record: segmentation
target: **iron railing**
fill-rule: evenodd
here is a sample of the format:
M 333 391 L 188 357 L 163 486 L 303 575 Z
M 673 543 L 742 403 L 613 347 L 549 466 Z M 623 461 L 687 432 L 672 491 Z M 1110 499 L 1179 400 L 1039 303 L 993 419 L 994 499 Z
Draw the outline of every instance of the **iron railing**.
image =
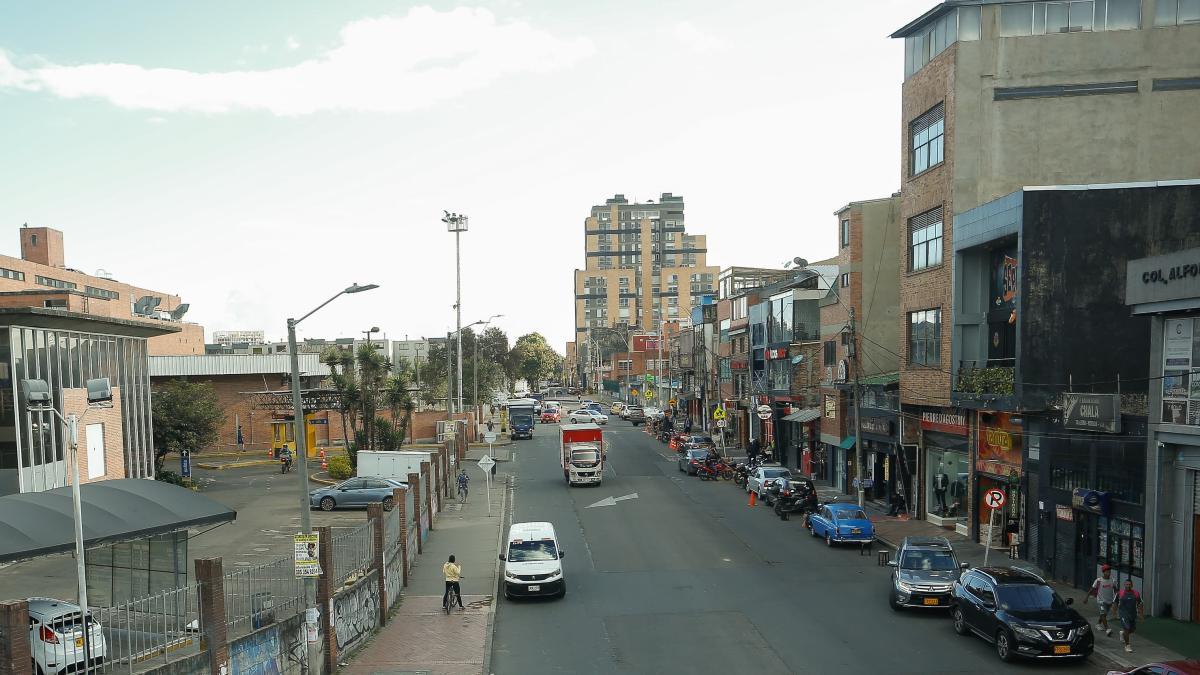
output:
M 286 557 L 262 564 L 241 569 L 225 574 L 223 578 L 227 635 L 231 640 L 279 621 L 286 620 L 304 609 L 304 580 L 296 576 L 294 558 Z
M 97 662 L 86 669 L 90 673 L 135 673 L 154 669 L 180 656 L 198 651 L 201 636 L 200 605 L 202 589 L 199 583 L 169 590 L 112 607 L 96 608 L 91 611 L 91 621 L 100 627 L 91 629 L 90 633 L 102 635 L 104 640 L 91 643 L 90 653 Z M 54 645 L 38 639 L 33 642 L 33 658 L 40 671 L 53 672 L 54 666 L 46 667 L 57 658 L 59 665 L 78 659 L 82 653 L 81 634 L 74 639 L 67 634 Z M 72 649 L 72 642 L 79 651 L 63 653 Z
M 349 580 L 365 573 L 373 560 L 374 552 L 374 529 L 372 520 L 356 528 L 333 528 L 334 533 L 332 537 L 333 553 L 333 573 L 332 582 L 335 589 L 341 587 Z

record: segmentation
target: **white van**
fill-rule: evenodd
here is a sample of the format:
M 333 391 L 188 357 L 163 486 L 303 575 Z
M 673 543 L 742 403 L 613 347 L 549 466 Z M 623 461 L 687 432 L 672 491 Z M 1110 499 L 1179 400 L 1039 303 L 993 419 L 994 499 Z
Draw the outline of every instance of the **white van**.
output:
M 553 525 L 548 522 L 529 522 L 511 524 L 505 549 L 498 558 L 504 561 L 504 598 L 552 595 L 556 597 L 564 597 L 566 590 L 561 560 L 566 554 L 559 546 Z

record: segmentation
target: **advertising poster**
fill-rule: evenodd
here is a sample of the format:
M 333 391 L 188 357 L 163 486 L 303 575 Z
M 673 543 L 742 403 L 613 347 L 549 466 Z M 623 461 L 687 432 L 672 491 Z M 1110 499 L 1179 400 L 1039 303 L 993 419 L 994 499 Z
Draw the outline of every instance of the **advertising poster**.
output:
M 1165 322 L 1164 353 L 1164 369 L 1190 369 L 1192 349 L 1193 323 L 1192 319 L 1173 319 Z
M 1185 372 L 1165 372 L 1163 379 L 1163 397 L 1168 398 L 1187 399 L 1189 394 L 1189 375 Z
M 1164 400 L 1162 421 L 1165 423 L 1182 425 L 1187 423 L 1187 401 Z
M 1188 409 L 1187 422 L 1189 425 L 1200 426 L 1200 401 L 1196 400 L 1192 400 L 1188 402 Z
M 319 543 L 319 533 L 294 535 L 295 559 L 295 572 L 297 577 L 320 577 L 320 569 L 318 557 Z

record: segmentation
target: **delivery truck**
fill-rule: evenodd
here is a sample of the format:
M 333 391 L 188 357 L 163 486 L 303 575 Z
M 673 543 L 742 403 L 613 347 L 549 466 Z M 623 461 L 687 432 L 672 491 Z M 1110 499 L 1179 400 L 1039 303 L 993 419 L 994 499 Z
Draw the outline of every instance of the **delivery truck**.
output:
M 409 473 L 420 474 L 420 467 L 422 462 L 428 462 L 432 465 L 435 460 L 430 452 L 414 451 L 359 451 L 357 458 L 357 477 L 375 477 L 388 478 L 407 483 Z
M 510 435 L 511 439 L 526 438 L 532 439 L 535 423 L 535 401 L 531 399 L 516 399 L 509 401 L 507 405 L 508 421 L 510 428 Z
M 599 426 L 593 423 L 563 424 L 560 428 L 560 454 L 564 477 L 569 486 L 580 485 L 600 485 L 604 471 L 605 451 L 603 433 Z

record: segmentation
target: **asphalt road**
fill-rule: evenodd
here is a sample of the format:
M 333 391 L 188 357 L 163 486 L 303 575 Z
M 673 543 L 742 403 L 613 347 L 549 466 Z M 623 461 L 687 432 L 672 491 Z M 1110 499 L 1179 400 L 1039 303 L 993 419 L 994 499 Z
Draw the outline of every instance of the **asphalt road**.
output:
M 514 522 L 541 520 L 553 521 L 567 556 L 563 560 L 568 592 L 565 599 L 498 601 L 491 671 L 501 675 L 523 673 L 925 673 L 1105 673 L 1109 666 L 1096 657 L 1083 664 L 1043 663 L 1002 664 L 984 641 L 955 635 L 945 614 L 891 611 L 886 604 L 888 574 L 872 556 L 861 556 L 857 547 L 830 549 L 807 535 L 796 518 L 784 523 L 763 508 L 747 508 L 745 494 L 730 483 L 702 482 L 679 472 L 667 447 L 616 418 L 607 428 L 608 468 L 602 486 L 566 488 L 557 459 L 557 427 L 538 425 L 534 439 L 514 445 Z M 588 509 L 602 498 L 634 495 L 638 497 Z

